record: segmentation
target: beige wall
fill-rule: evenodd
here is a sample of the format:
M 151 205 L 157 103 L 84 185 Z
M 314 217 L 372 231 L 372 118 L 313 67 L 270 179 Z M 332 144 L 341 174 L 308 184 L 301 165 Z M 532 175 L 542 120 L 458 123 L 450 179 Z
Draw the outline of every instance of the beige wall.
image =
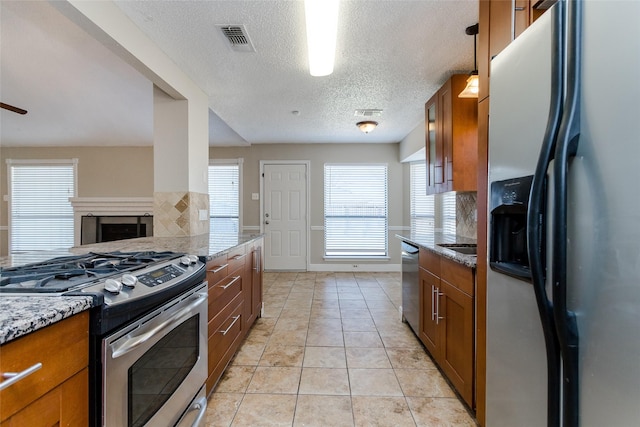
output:
M 408 165 L 399 162 L 398 143 L 390 144 L 276 144 L 254 145 L 250 147 L 210 147 L 209 158 L 220 159 L 243 158 L 243 226 L 258 230 L 260 223 L 260 201 L 251 201 L 251 193 L 260 193 L 260 181 L 259 176 L 260 160 L 301 160 L 310 162 L 310 217 L 309 226 L 323 226 L 323 166 L 325 162 L 387 163 L 389 168 L 389 249 L 391 260 L 382 263 L 382 268 L 397 269 L 400 265 L 400 243 L 394 236 L 403 225 L 408 225 L 408 184 L 409 180 Z M 3 147 L 0 151 L 1 194 L 8 194 L 6 183 L 7 172 L 5 159 L 55 159 L 78 158 L 78 197 L 153 197 L 153 147 L 95 147 L 17 148 Z M 311 250 L 310 261 L 311 265 L 326 264 L 323 259 L 323 231 L 315 230 L 309 233 Z M 0 202 L 0 225 L 7 226 L 7 204 L 4 200 Z M 7 251 L 7 232 L 4 228 L 1 234 L 0 250 L 4 256 Z
M 310 210 L 309 227 L 323 227 L 323 165 L 328 162 L 359 163 L 388 163 L 389 223 L 390 228 L 388 240 L 391 259 L 386 262 L 375 262 L 380 268 L 399 269 L 401 260 L 399 240 L 394 237 L 399 228 L 403 227 L 405 187 L 406 167 L 398 161 L 399 156 L 397 143 L 391 144 L 261 144 L 248 147 L 210 147 L 210 158 L 217 159 L 243 158 L 243 226 L 259 228 L 260 222 L 260 201 L 251 200 L 251 193 L 260 193 L 260 160 L 297 160 L 310 162 Z M 328 268 L 323 258 L 324 243 L 322 230 L 311 230 L 309 235 L 310 245 L 310 265 Z M 332 260 L 331 265 L 341 264 L 340 267 L 345 268 L 354 262 L 339 263 Z M 359 269 L 366 272 L 365 262 L 358 261 Z
M 153 147 L 36 147 L 23 148 L 1 147 L 0 152 L 0 190 L 2 195 L 8 195 L 7 180 L 7 170 L 6 159 L 65 159 L 78 158 L 78 197 L 153 197 Z M 7 215 L 7 203 L 3 197 L 0 203 L 0 256 L 7 255 L 8 248 Z

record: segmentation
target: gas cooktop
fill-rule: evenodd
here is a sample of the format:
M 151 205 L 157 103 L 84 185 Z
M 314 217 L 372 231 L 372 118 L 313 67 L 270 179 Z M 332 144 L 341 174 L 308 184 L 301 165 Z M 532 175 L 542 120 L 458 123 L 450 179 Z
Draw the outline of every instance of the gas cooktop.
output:
M 0 293 L 59 293 L 83 288 L 96 282 L 118 274 L 129 273 L 162 261 L 179 258 L 185 254 L 170 252 L 156 252 L 152 251 L 140 252 L 117 252 L 99 253 L 93 252 L 86 254 L 53 258 L 49 260 L 17 267 L 0 268 Z

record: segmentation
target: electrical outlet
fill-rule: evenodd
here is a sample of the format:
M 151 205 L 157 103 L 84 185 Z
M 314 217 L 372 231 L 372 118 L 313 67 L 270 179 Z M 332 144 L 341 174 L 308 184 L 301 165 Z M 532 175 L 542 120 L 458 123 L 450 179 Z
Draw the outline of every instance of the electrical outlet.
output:
M 252 193 L 252 200 L 259 200 L 259 193 Z
M 206 209 L 200 209 L 199 212 L 199 220 L 202 221 L 207 220 L 208 218 L 208 210 Z
M 360 266 L 356 264 L 352 264 L 354 265 L 351 267 L 356 268 L 358 268 Z

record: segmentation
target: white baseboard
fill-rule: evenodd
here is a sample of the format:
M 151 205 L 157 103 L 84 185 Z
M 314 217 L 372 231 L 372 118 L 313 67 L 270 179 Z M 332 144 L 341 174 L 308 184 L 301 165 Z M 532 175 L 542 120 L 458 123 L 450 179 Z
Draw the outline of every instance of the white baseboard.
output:
M 329 264 L 330 263 L 322 264 L 310 264 L 308 271 L 341 272 L 401 272 L 401 264 L 359 264 L 356 262 L 351 263 Z

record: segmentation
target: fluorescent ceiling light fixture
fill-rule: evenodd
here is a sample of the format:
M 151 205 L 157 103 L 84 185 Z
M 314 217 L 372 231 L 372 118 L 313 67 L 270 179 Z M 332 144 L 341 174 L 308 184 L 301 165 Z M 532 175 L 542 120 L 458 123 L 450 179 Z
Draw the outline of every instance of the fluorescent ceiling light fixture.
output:
M 305 10 L 310 74 L 313 76 L 325 76 L 333 73 L 336 46 L 338 14 L 339 6 L 339 0 L 305 0 Z

